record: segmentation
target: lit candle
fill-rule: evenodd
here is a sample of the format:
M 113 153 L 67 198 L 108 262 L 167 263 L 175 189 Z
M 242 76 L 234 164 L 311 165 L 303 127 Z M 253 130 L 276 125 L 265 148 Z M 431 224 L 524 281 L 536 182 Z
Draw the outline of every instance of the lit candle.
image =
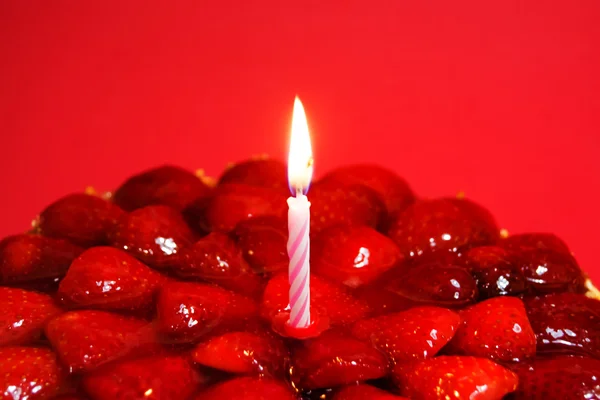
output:
M 289 294 L 290 314 L 288 325 L 294 328 L 306 328 L 311 324 L 310 311 L 310 242 L 309 238 L 310 224 L 310 203 L 306 195 L 311 181 L 313 170 L 313 164 L 312 151 L 306 116 L 303 106 L 297 96 L 294 105 L 292 123 L 290 148 L 288 160 L 288 176 L 289 184 L 292 195 L 287 201 L 289 207 L 288 216 L 288 226 L 289 236 L 287 246 L 289 260 L 289 277 L 290 289 Z

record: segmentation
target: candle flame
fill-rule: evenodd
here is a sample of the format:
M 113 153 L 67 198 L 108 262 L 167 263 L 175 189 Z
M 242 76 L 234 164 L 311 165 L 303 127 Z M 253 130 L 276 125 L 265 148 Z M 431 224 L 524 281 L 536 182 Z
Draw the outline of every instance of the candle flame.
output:
M 292 123 L 290 147 L 288 159 L 288 178 L 290 189 L 295 196 L 298 192 L 306 194 L 312 178 L 313 170 L 313 156 L 307 120 L 303 105 L 297 96 L 294 103 Z

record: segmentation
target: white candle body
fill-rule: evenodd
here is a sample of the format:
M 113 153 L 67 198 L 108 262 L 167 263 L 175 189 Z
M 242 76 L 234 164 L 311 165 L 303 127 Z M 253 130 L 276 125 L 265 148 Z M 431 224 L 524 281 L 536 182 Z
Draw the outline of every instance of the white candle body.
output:
M 290 309 L 290 314 L 289 325 L 298 328 L 303 328 L 310 325 L 310 242 L 309 238 L 310 224 L 310 203 L 305 195 L 299 193 L 297 196 L 288 198 L 288 228 L 289 236 L 287 244 L 287 248 L 289 259 L 289 277 L 290 289 L 289 293 Z

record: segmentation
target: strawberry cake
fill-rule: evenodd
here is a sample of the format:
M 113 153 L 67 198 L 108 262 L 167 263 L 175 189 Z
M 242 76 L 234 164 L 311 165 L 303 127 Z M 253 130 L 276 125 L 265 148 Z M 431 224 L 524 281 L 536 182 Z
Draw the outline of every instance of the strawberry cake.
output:
M 225 399 L 268 400 L 319 399 L 347 400 L 438 399 L 600 399 L 600 303 L 596 291 L 563 241 L 551 233 L 510 234 L 500 229 L 490 211 L 465 197 L 424 199 L 416 197 L 407 183 L 395 173 L 374 165 L 352 165 L 332 171 L 311 186 L 311 311 L 328 319 L 329 328 L 315 337 L 302 340 L 280 335 L 272 327 L 274 318 L 288 306 L 287 205 L 288 190 L 285 164 L 264 158 L 239 163 L 226 170 L 217 182 L 174 166 L 158 167 L 127 179 L 113 193 L 100 195 L 91 191 L 63 196 L 40 212 L 30 232 L 7 237 L 0 242 L 0 399 L 117 399 L 208 400 Z

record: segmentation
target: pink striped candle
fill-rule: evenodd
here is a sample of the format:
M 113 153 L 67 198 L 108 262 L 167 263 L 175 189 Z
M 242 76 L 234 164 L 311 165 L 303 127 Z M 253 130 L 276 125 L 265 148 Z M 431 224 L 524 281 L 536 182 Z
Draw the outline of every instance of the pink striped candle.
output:
M 287 201 L 289 209 L 288 214 L 288 228 L 289 236 L 287 246 L 289 261 L 289 280 L 290 286 L 289 297 L 290 317 L 288 323 L 292 328 L 306 328 L 311 324 L 310 311 L 310 242 L 309 238 L 310 224 L 310 203 L 306 195 L 312 178 L 313 168 L 312 150 L 305 112 L 300 100 L 296 97 L 294 105 L 291 134 L 290 150 L 288 160 L 288 178 L 292 195 Z

